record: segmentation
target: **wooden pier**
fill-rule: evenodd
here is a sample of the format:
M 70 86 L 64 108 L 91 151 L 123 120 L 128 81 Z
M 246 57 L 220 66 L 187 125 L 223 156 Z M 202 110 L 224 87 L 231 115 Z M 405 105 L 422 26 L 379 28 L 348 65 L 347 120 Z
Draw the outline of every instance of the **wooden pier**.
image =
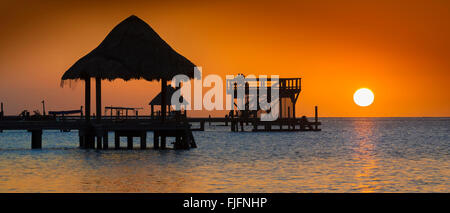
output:
M 114 149 L 121 149 L 120 141 L 120 137 L 127 137 L 127 149 L 133 149 L 133 137 L 140 137 L 140 149 L 147 149 L 147 132 L 153 132 L 154 136 L 154 140 L 153 149 L 164 149 L 168 148 L 167 141 L 168 138 L 173 138 L 173 141 L 170 141 L 173 149 L 188 149 L 197 147 L 191 129 L 191 125 L 187 123 L 183 123 L 167 121 L 163 123 L 156 120 L 141 120 L 137 119 L 118 122 L 111 120 L 103 120 L 100 122 L 92 122 L 87 124 L 85 120 L 77 119 L 61 121 L 53 120 L 18 120 L 11 117 L 0 121 L 0 130 L 26 130 L 31 133 L 31 149 L 42 149 L 42 134 L 44 130 L 58 130 L 62 131 L 79 130 L 79 147 L 90 149 L 109 149 L 109 143 L 108 132 L 114 132 Z

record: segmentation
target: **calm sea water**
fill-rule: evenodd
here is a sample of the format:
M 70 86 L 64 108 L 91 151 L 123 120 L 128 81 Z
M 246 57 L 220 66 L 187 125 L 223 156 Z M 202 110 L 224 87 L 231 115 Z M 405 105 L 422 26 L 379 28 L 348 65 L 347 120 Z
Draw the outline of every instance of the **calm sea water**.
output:
M 53 131 L 43 132 L 43 150 L 30 150 L 30 134 L 25 131 L 6 131 L 0 134 L 0 192 L 450 192 L 450 118 L 323 118 L 322 132 L 254 133 L 250 132 L 230 133 L 229 127 L 215 126 L 207 127 L 207 131 L 194 133 L 199 148 L 185 151 L 165 150 L 109 150 L 105 151 L 81 150 L 77 148 L 78 135 L 76 131 L 68 133 Z M 152 134 L 148 134 L 148 140 L 152 146 Z M 135 138 L 135 148 L 139 147 L 139 141 Z M 110 135 L 111 148 L 114 136 Z M 122 146 L 126 146 L 124 140 Z

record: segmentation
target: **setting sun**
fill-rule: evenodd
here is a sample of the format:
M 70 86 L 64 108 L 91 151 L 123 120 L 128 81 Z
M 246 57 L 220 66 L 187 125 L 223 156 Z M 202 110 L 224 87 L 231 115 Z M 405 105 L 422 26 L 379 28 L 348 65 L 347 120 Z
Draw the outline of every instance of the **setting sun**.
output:
M 363 107 L 368 106 L 372 104 L 374 100 L 374 96 L 373 92 L 370 89 L 364 88 L 360 89 L 358 89 L 354 94 L 353 98 L 355 103 L 358 105 Z

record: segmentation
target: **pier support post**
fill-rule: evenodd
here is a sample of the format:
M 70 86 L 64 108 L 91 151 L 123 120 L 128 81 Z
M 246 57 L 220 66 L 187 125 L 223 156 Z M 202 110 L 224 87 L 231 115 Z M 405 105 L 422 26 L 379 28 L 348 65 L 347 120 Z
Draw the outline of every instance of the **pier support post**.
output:
M 90 117 L 91 99 L 91 84 L 90 77 L 87 77 L 85 80 L 85 119 L 86 121 L 90 121 Z
M 161 135 L 161 149 L 166 149 L 166 136 L 165 135 Z
M 102 149 L 102 136 L 98 135 L 96 137 L 97 140 L 96 149 Z
M 85 148 L 84 141 L 84 139 L 85 141 L 84 136 L 79 135 L 79 148 L 85 149 L 83 148 Z
M 201 121 L 200 124 L 200 130 L 203 131 L 205 130 L 205 121 Z
M 31 148 L 34 149 L 41 149 L 42 147 L 42 130 L 31 130 L 32 135 L 31 140 Z
M 117 132 L 113 133 L 115 134 L 115 149 L 120 149 L 120 137 L 118 133 Z
M 127 136 L 127 149 L 133 149 L 133 136 Z
M 146 149 L 146 140 L 147 132 L 145 131 L 141 133 L 140 140 L 140 148 L 142 149 Z
M 91 135 L 90 135 L 87 137 L 89 142 L 87 143 L 89 143 L 89 147 L 87 148 L 94 149 L 95 147 L 95 136 Z
M 181 141 L 182 143 L 181 137 L 183 136 L 177 135 L 176 137 L 175 144 L 174 148 L 176 149 L 180 149 L 180 147 L 182 147 Z
M 154 141 L 153 148 L 155 149 L 159 149 L 159 131 L 158 133 L 155 129 L 154 134 Z
M 166 79 L 162 78 L 161 81 L 161 111 L 162 117 L 161 115 L 161 120 L 164 124 L 165 121 L 166 115 L 166 109 L 167 105 L 166 94 L 167 83 Z
M 97 77 L 96 80 L 96 118 L 99 123 L 101 120 L 102 115 L 101 108 L 102 110 L 101 101 L 101 78 Z
M 104 135 L 103 136 L 103 149 L 105 149 L 105 150 L 109 148 L 108 145 L 109 147 L 108 140 L 108 131 L 105 131 Z
M 86 141 L 85 136 L 85 131 L 82 129 L 80 129 L 79 132 L 79 148 L 84 149 L 86 148 L 85 141 Z

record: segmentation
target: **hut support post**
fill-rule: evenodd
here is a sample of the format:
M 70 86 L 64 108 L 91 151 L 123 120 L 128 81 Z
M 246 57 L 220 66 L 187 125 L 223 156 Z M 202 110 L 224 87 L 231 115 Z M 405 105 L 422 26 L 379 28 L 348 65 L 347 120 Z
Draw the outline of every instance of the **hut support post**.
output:
M 90 79 L 89 77 L 85 79 L 85 119 L 86 121 L 90 121 L 90 117 L 91 99 L 91 86 Z
M 90 111 L 91 107 L 91 81 L 90 76 L 83 80 L 85 80 L 85 119 L 87 124 L 89 125 L 91 113 Z M 90 127 L 89 126 L 85 133 L 84 138 L 84 144 L 85 148 L 94 148 L 95 144 L 95 139 L 93 135 L 92 134 Z
M 163 122 L 165 121 L 166 113 L 166 106 L 167 106 L 166 102 L 167 102 L 166 98 L 166 94 L 167 82 L 165 78 L 161 79 L 161 115 L 161 121 Z
M 102 109 L 101 102 L 101 78 L 97 77 L 96 80 L 96 115 L 97 121 L 101 121 L 102 114 L 101 109 Z

